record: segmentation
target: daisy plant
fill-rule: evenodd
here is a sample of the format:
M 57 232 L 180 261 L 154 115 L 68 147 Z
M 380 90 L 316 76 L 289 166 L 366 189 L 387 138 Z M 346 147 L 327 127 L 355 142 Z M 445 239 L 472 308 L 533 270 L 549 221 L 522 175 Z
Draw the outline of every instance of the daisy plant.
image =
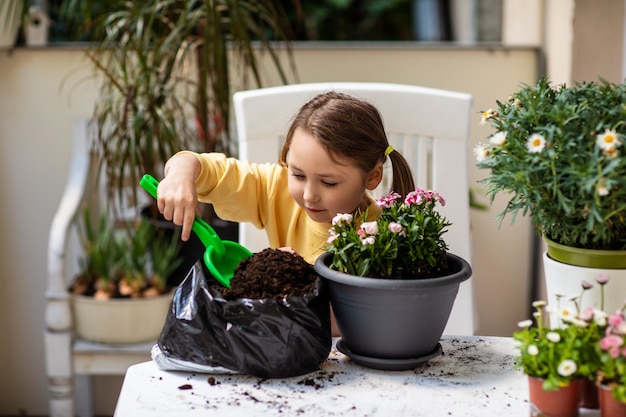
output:
M 445 199 L 437 192 L 420 188 L 408 193 L 404 199 L 397 193 L 392 193 L 378 200 L 376 204 L 382 208 L 382 214 L 376 219 L 368 219 L 368 213 L 346 214 L 339 214 L 333 218 L 327 249 L 334 254 L 331 268 L 348 274 L 367 277 L 400 279 L 433 277 L 445 275 L 447 271 L 447 263 L 446 256 L 448 247 L 442 237 L 450 223 L 437 210 L 438 205 L 445 205 Z
M 534 226 L 544 237 L 561 244 L 580 248 L 613 250 L 626 248 L 626 159 L 622 155 L 626 138 L 626 84 L 612 84 L 607 81 L 578 83 L 570 87 L 564 85 L 552 86 L 546 78 L 541 78 L 536 85 L 525 85 L 503 102 L 497 101 L 497 108 L 483 111 L 481 124 L 490 124 L 495 130 L 485 143 L 478 144 L 474 149 L 477 166 L 488 171 L 488 175 L 480 181 L 487 185 L 487 194 L 493 202 L 497 194 L 504 193 L 509 201 L 498 217 L 500 221 L 509 213 L 513 220 L 518 213 L 530 216 Z
M 583 378 L 594 380 L 601 363 L 597 348 L 607 323 L 607 315 L 601 308 L 589 307 L 584 309 L 580 308 L 584 293 L 593 287 L 593 284 L 583 281 L 581 293 L 570 297 L 557 296 L 557 306 L 548 306 L 545 301 L 534 301 L 534 320 L 525 320 L 519 323 L 520 330 L 514 332 L 513 337 L 518 344 L 519 353 L 515 358 L 515 366 L 529 376 L 542 379 L 544 390 L 556 390 L 560 387 L 567 386 L 573 380 Z M 606 281 L 600 275 L 597 280 L 600 285 L 604 285 Z M 556 315 L 557 320 L 548 321 L 549 315 Z M 553 326 L 546 325 L 550 322 L 559 324 Z

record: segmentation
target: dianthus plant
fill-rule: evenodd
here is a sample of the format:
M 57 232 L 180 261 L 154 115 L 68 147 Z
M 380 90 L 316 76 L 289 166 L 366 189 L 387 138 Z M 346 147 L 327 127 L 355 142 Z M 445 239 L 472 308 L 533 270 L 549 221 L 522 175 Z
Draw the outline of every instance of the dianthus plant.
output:
M 331 268 L 349 274 L 367 277 L 403 279 L 441 276 L 447 272 L 446 254 L 448 247 L 442 237 L 450 223 L 436 209 L 437 204 L 445 205 L 445 201 L 441 195 L 435 191 L 418 188 L 403 199 L 399 194 L 393 193 L 378 200 L 377 204 L 383 209 L 378 219 L 368 220 L 368 213 L 346 214 L 339 214 L 333 219 L 327 249 L 334 254 Z

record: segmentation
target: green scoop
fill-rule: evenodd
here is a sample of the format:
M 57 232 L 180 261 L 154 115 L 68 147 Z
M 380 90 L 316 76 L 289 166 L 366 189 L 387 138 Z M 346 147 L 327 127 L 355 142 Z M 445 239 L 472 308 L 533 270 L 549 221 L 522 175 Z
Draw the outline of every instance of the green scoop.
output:
M 197 215 L 191 228 L 196 234 L 205 247 L 204 262 L 210 272 L 216 280 L 226 288 L 230 288 L 230 282 L 234 274 L 236 268 L 242 260 L 249 258 L 253 255 L 248 249 L 238 243 L 226 240 L 222 240 L 211 226 Z M 156 199 L 157 193 L 158 181 L 150 175 L 146 173 L 140 181 L 141 186 Z

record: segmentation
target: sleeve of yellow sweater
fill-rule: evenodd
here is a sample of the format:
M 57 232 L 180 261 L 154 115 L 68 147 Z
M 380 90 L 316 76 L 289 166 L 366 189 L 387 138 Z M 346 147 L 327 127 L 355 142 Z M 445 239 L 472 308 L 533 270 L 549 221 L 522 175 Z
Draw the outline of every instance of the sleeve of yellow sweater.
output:
M 196 181 L 196 185 L 199 201 L 213 204 L 216 212 L 222 219 L 238 222 L 250 222 L 258 228 L 265 228 L 269 219 L 274 217 L 281 207 L 291 206 L 291 198 L 288 191 L 286 168 L 276 164 L 255 164 L 227 157 L 220 153 L 202 153 L 197 155 L 201 165 L 200 173 Z

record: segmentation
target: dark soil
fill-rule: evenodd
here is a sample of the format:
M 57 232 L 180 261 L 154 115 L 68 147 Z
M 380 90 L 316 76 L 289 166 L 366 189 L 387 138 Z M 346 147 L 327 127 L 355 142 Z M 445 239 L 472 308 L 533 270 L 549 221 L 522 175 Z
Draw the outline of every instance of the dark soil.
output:
M 265 249 L 242 261 L 235 270 L 230 289 L 219 289 L 226 300 L 233 300 L 239 298 L 261 299 L 268 298 L 282 299 L 286 296 L 302 296 L 315 290 L 315 282 L 319 275 L 314 271 L 313 266 L 306 262 L 301 256 L 277 249 Z

